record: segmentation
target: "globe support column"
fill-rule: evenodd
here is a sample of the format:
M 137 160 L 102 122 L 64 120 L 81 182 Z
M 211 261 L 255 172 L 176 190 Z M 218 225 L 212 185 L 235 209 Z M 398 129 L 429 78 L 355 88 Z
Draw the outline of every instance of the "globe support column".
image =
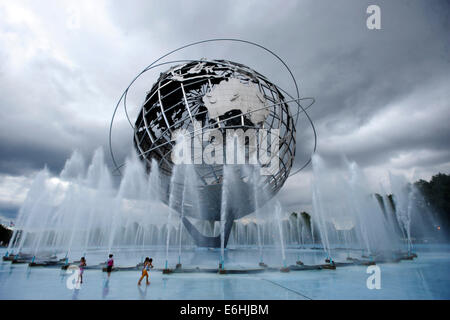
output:
M 200 247 L 221 248 L 221 235 L 215 236 L 217 237 L 206 236 L 200 233 L 194 225 L 184 216 L 182 219 L 184 225 L 191 236 L 194 240 L 197 246 Z M 225 226 L 225 230 L 224 247 L 226 247 L 228 242 L 232 227 L 234 219 L 232 218 L 226 220 Z

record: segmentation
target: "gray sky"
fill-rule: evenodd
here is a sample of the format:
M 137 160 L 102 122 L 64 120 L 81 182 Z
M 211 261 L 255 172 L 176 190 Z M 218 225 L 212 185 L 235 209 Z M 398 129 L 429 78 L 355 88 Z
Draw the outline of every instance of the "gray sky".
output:
M 406 175 L 409 179 L 428 178 L 439 172 L 450 173 L 450 6 L 448 1 L 158 1 L 0 1 L 0 216 L 13 217 L 24 198 L 35 172 L 47 165 L 54 174 L 59 173 L 73 149 L 77 149 L 87 158 L 91 157 L 94 149 L 102 145 L 107 152 L 108 126 L 115 103 L 131 79 L 150 62 L 170 50 L 189 42 L 218 37 L 230 37 L 246 39 L 266 46 L 281 56 L 291 68 L 300 85 L 301 96 L 315 96 L 316 104 L 308 111 L 317 128 L 319 153 L 336 169 L 343 155 L 361 165 L 374 186 L 385 183 L 389 171 Z M 223 58 L 247 64 L 292 92 L 292 86 L 280 63 L 260 50 L 241 44 L 220 43 L 213 45 L 204 45 L 184 51 L 172 58 Z M 310 190 L 311 172 L 309 168 L 289 179 L 279 195 L 285 207 L 300 210 L 310 208 Z M 132 134 L 121 111 L 114 129 L 114 145 L 120 159 L 131 150 Z M 308 159 L 312 147 L 312 133 L 304 117 L 299 121 L 296 166 Z M 145 93 L 156 79 L 161 69 L 141 81 L 130 94 L 130 114 L 134 118 Z M 366 9 L 372 3 L 381 7 L 381 30 L 368 30 L 366 26 Z

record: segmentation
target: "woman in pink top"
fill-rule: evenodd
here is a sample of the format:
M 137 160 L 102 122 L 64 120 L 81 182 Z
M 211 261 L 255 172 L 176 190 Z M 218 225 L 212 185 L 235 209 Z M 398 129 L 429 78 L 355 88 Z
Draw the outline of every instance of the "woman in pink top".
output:
M 114 265 L 113 255 L 111 254 L 110 253 L 109 258 L 107 261 L 107 267 L 108 279 L 110 276 L 111 272 Z

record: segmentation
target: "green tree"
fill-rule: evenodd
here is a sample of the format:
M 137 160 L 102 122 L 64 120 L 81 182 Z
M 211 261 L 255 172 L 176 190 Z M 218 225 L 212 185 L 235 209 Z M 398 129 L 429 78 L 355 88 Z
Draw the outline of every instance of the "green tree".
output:
M 425 206 L 431 209 L 436 213 L 438 218 L 442 225 L 441 228 L 444 228 L 445 233 L 449 234 L 450 226 L 450 175 L 440 173 L 433 176 L 429 182 L 422 179 L 414 183 L 416 187 L 422 194 L 424 198 L 425 202 Z

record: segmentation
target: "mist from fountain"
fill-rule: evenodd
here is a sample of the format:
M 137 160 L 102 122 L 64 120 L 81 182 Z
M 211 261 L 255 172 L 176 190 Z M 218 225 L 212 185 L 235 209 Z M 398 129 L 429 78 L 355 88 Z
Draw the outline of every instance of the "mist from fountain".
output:
M 368 186 L 368 182 L 363 173 L 354 162 L 345 161 L 345 172 L 335 172 L 329 168 L 320 156 L 316 154 L 313 158 L 313 214 L 318 226 L 322 243 L 329 258 L 331 257 L 332 246 L 343 242 L 344 246 L 355 249 L 359 248 L 369 255 L 399 248 L 400 243 L 379 205 L 377 200 Z
M 426 204 L 423 196 L 414 184 L 409 183 L 404 176 L 389 173 L 389 180 L 391 191 L 391 197 L 385 197 L 387 210 L 393 218 L 395 226 L 396 232 L 403 238 L 406 245 L 406 249 L 410 254 L 413 249 L 413 238 L 422 238 L 440 241 L 446 241 L 441 234 L 437 234 L 434 226 L 440 224 L 437 218 L 430 209 L 429 204 Z
M 149 246 L 163 246 L 166 250 L 166 261 L 171 245 L 178 246 L 179 262 L 181 258 L 182 244 L 194 246 L 193 241 L 187 233 L 182 232 L 183 226 L 181 219 L 184 215 L 184 201 L 188 198 L 194 210 L 201 218 L 203 208 L 200 207 L 199 181 L 193 166 L 175 166 L 172 182 L 183 183 L 181 212 L 174 211 L 172 191 L 169 183 L 169 202 L 166 206 L 162 201 L 162 184 L 157 162 L 152 160 L 150 173 L 146 174 L 144 166 L 133 151 L 127 159 L 121 178 L 113 177 L 105 161 L 102 149 L 97 149 L 88 165 L 82 155 L 75 151 L 67 161 L 59 175 L 53 175 L 45 168 L 37 174 L 18 215 L 16 226 L 8 251 L 44 257 L 61 253 L 67 259 L 76 253 L 86 255 L 91 249 L 102 250 L 109 253 L 121 248 L 138 248 L 142 250 Z M 224 171 L 221 221 L 226 221 L 228 212 L 241 204 L 230 202 L 229 186 L 235 186 L 238 179 L 242 179 L 242 171 L 249 187 L 254 192 L 253 199 L 256 209 L 251 220 L 245 218 L 235 221 L 229 243 L 236 245 L 257 246 L 262 261 L 263 245 L 279 245 L 273 240 L 278 238 L 278 223 L 274 216 L 273 206 L 260 207 L 270 198 L 264 192 L 259 174 L 259 166 L 225 166 Z M 193 219 L 199 229 L 212 236 L 223 233 L 224 225 L 220 221 L 214 222 Z M 221 260 L 225 258 L 224 238 L 221 237 Z M 284 232 L 300 233 L 297 229 L 283 226 Z M 285 239 L 298 239 L 299 236 L 287 235 Z M 282 224 L 290 222 L 282 217 Z
M 178 178 L 178 174 L 180 170 L 180 166 L 176 165 L 175 165 L 173 169 L 172 175 L 170 181 L 169 202 L 169 211 L 167 221 L 167 226 L 169 226 L 172 222 L 172 215 L 175 210 L 175 200 L 176 202 L 175 196 L 176 180 Z M 166 252 L 165 269 L 168 269 L 169 252 L 170 240 L 170 233 L 171 229 L 170 227 L 167 228 L 166 241 Z
M 279 234 L 280 245 L 281 249 L 282 259 L 282 263 L 285 268 L 287 267 L 286 262 L 285 243 L 284 244 L 283 229 L 281 219 L 281 213 L 282 209 L 281 205 L 278 200 L 277 202 L 276 200 L 275 207 L 275 217 L 276 217 Z
M 86 252 L 88 248 L 104 248 L 110 253 L 114 247 L 128 245 L 137 246 L 142 244 L 154 229 L 154 226 L 161 226 L 167 209 L 161 202 L 158 188 L 160 187 L 158 165 L 153 161 L 151 175 L 146 175 L 142 164 L 135 155 L 128 158 L 124 173 L 118 188 L 114 187 L 113 178 L 104 160 L 103 150 L 99 149 L 95 151 L 90 166 L 85 170 L 84 160 L 78 152 L 74 152 L 58 176 L 51 176 L 46 167 L 36 175 L 18 215 L 15 231 L 9 245 L 9 252 L 16 250 L 35 255 L 53 254 L 60 251 L 69 257 L 73 250 Z
M 263 203 L 266 201 L 260 201 L 260 196 L 264 197 L 264 193 L 261 194 L 260 191 L 264 192 L 264 189 L 260 188 L 261 184 L 261 177 L 258 173 L 260 172 L 259 166 L 254 168 L 252 178 L 253 190 L 254 198 L 255 216 L 257 221 L 256 225 L 257 231 L 257 244 L 259 249 L 260 263 L 263 263 L 263 246 L 261 232 L 261 221 L 262 221 L 260 213 L 261 207 L 261 203 Z
M 181 263 L 182 247 L 195 245 L 180 220 L 185 217 L 186 204 L 201 217 L 199 181 L 193 165 L 175 165 L 168 189 L 168 205 L 163 204 L 161 178 L 156 161 L 152 160 L 150 173 L 146 174 L 144 166 L 133 151 L 128 158 L 121 179 L 114 178 L 105 162 L 103 151 L 98 148 L 88 166 L 80 153 L 74 152 L 58 176 L 54 176 L 45 168 L 38 172 L 20 209 L 8 251 L 42 257 L 59 254 L 70 258 L 75 252 L 84 254 L 93 248 L 111 252 L 120 248 L 144 249 L 148 246 L 160 246 L 165 249 L 166 263 L 168 267 L 170 246 L 178 247 L 178 263 Z M 334 250 L 343 245 L 350 252 L 357 250 L 370 257 L 387 252 L 400 250 L 406 243 L 406 250 L 411 253 L 413 226 L 420 224 L 426 225 L 422 207 L 416 205 L 422 201 L 420 193 L 401 176 L 389 175 L 393 197 L 374 195 L 361 169 L 353 162 L 344 161 L 344 172 L 335 172 L 316 154 L 313 158 L 312 209 L 311 218 L 304 218 L 300 213 L 287 215 L 277 200 L 266 201 L 271 198 L 264 192 L 258 166 L 224 166 L 220 221 L 204 221 L 189 216 L 195 226 L 207 236 L 221 235 L 220 262 L 224 267 L 225 259 L 224 231 L 227 215 L 241 205 L 230 200 L 238 179 L 244 181 L 253 193 L 250 200 L 255 207 L 254 213 L 234 221 L 229 241 L 231 247 L 252 247 L 258 250 L 261 263 L 263 259 L 263 248 L 269 246 L 279 246 L 282 261 L 286 263 L 286 247 L 293 246 L 304 248 L 315 243 L 315 238 L 320 239 L 328 258 L 332 257 Z M 175 204 L 174 183 L 181 183 L 181 206 Z
M 312 159 L 313 173 L 312 196 L 313 211 L 312 215 L 314 223 L 317 227 L 324 250 L 330 260 L 334 249 L 341 245 L 348 249 L 348 256 L 351 250 L 361 249 L 362 255 L 372 259 L 377 256 L 392 257 L 392 253 L 401 251 L 403 241 L 406 241 L 408 256 L 412 250 L 411 226 L 414 219 L 416 228 L 430 229 L 431 223 L 425 223 L 425 216 L 432 216 L 419 207 L 420 201 L 420 192 L 403 177 L 390 174 L 392 198 L 388 195 L 382 196 L 373 192 L 368 181 L 363 172 L 355 162 L 343 161 L 343 168 L 332 168 L 316 153 Z
M 178 233 L 179 241 L 178 260 L 178 264 L 181 264 L 182 244 L 182 234 L 183 228 L 182 221 L 185 216 L 185 200 L 187 196 L 187 186 L 189 182 L 189 179 L 188 174 L 185 174 L 183 190 L 182 194 L 181 207 L 181 211 L 179 224 L 178 229 L 179 227 Z

